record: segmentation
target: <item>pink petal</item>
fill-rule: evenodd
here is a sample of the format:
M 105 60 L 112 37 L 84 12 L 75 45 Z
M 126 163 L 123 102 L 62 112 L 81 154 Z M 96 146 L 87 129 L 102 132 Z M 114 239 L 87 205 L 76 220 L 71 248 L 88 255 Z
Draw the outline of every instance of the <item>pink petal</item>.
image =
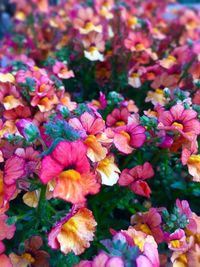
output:
M 114 136 L 114 141 L 113 139 L 114 144 L 119 151 L 125 154 L 129 154 L 132 153 L 133 149 L 134 150 L 133 148 L 129 146 L 128 142 L 127 137 L 122 134 L 118 133 L 117 132 Z
M 4 182 L 8 185 L 10 185 L 14 183 L 15 181 L 16 180 L 21 177 L 25 174 L 25 163 L 24 159 L 17 156 L 13 156 L 7 160 L 5 164 L 5 169 Z
M 50 156 L 46 156 L 42 161 L 41 165 L 40 176 L 40 180 L 45 184 L 49 182 L 52 179 L 56 177 L 60 174 L 64 167 L 57 162 Z
M 119 257 L 112 257 L 112 258 L 108 260 L 105 266 L 106 267 L 124 267 L 124 265 L 123 260 Z

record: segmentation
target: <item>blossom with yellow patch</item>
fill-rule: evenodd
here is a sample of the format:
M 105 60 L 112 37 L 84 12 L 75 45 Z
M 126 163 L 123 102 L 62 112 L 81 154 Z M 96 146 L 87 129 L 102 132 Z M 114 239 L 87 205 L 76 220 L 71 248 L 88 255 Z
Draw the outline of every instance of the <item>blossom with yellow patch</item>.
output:
M 111 186 L 117 183 L 118 179 L 119 179 L 119 175 L 120 171 L 116 164 L 114 162 L 114 156 L 110 155 L 104 159 L 99 162 L 97 166 L 97 171 L 101 176 L 102 184 L 103 184 Z
M 198 182 L 200 182 L 200 155 L 191 155 L 188 160 L 187 162 L 188 170 L 191 176 L 192 175 L 193 177 L 193 181 Z
M 169 69 L 177 63 L 177 61 L 176 57 L 172 56 L 174 55 L 169 55 L 168 57 L 161 60 L 160 59 L 160 64 L 163 68 L 168 69 Z
M 70 214 L 56 225 L 51 231 L 48 237 L 48 242 L 49 246 L 53 249 L 59 249 L 65 254 L 69 254 L 67 253 L 74 251 L 75 255 L 79 255 L 84 252 L 86 248 L 90 247 L 90 243 L 93 239 L 95 230 L 97 224 L 94 218 L 92 213 L 89 209 L 85 208 L 81 208 L 74 214 Z
M 163 106 L 168 102 L 164 94 L 164 91 L 163 90 L 158 88 L 158 90 L 157 88 L 154 92 L 152 91 L 148 91 L 147 96 L 145 99 L 145 102 L 150 102 L 155 105 L 159 104 Z
M 15 77 L 10 73 L 0 73 L 0 82 L 4 83 L 8 82 L 13 83 L 15 83 Z

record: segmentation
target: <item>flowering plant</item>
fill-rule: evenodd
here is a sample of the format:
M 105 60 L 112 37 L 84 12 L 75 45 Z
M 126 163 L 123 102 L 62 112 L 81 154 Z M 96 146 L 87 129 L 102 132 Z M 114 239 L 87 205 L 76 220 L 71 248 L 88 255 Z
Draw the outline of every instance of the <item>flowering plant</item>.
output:
M 184 7 L 174 9 L 172 0 L 157 1 L 99 0 L 90 1 L 72 0 L 68 1 L 62 0 L 56 5 L 50 5 L 47 0 L 10 0 L 15 6 L 15 11 L 10 32 L 5 35 L 0 45 L 0 165 L 0 261 L 3 267 L 66 267 L 135 267 L 181 266 L 200 266 L 200 223 L 198 199 L 200 195 L 200 152 L 199 148 L 200 134 L 200 42 L 200 19 L 198 10 Z

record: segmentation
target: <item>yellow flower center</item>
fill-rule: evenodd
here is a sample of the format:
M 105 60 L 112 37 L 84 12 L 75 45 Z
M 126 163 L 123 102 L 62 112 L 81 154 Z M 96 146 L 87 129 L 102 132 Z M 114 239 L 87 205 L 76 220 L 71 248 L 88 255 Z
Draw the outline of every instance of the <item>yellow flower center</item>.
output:
M 123 121 L 119 121 L 115 123 L 115 126 L 124 126 L 125 124 L 125 122 Z
M 188 161 L 189 164 L 196 163 L 200 163 L 200 155 L 194 155 L 190 156 L 190 157 Z
M 70 219 L 62 226 L 62 230 L 66 232 L 66 233 L 71 232 L 76 232 L 78 227 L 77 223 L 76 222 L 72 217 L 71 219 Z
M 167 59 L 171 61 L 176 62 L 177 60 L 174 56 L 170 55 L 169 55 Z
M 84 142 L 86 145 L 90 145 L 91 143 L 96 142 L 96 139 L 94 135 L 89 135 Z
M 156 88 L 156 92 L 155 90 L 156 94 L 164 95 L 163 94 L 163 90 L 158 88 L 157 90 Z
M 138 51 L 143 50 L 145 49 L 144 45 L 141 43 L 139 43 L 135 45 L 135 49 Z
M 129 134 L 127 132 L 123 131 L 121 131 L 120 134 L 121 134 L 127 138 L 128 142 L 129 142 L 131 138 Z
M 135 25 L 139 22 L 138 21 L 137 17 L 134 17 L 134 16 L 128 19 L 128 26 L 130 27 Z
M 174 240 L 170 241 L 171 246 L 174 248 L 180 248 L 181 243 L 180 242 L 179 240 Z
M 175 122 L 171 125 L 181 130 L 183 130 L 183 125 L 181 123 Z
M 139 76 L 139 74 L 137 73 L 132 73 L 131 76 L 133 78 L 138 78 Z
M 21 259 L 22 258 L 26 260 L 31 263 L 34 263 L 35 261 L 35 260 L 32 256 L 32 255 L 28 253 L 25 253 L 21 255 Z
M 94 46 L 91 46 L 88 50 L 90 53 L 94 53 L 95 52 L 99 50 Z
M 68 179 L 74 181 L 76 181 L 80 179 L 81 177 L 80 173 L 72 169 L 68 169 L 70 170 L 63 171 L 59 176 L 59 178 L 64 179 Z
M 148 235 L 152 235 L 152 233 L 148 225 L 146 224 L 141 224 L 140 227 L 141 231 L 147 234 Z
M 94 26 L 95 25 L 91 22 L 87 22 L 84 27 L 85 30 L 92 30 Z
M 3 189 L 4 185 L 3 180 L 4 179 L 0 178 L 0 196 L 3 192 Z
M 109 166 L 110 162 L 109 158 L 104 158 L 106 159 L 101 160 L 98 165 L 98 169 L 103 169 Z

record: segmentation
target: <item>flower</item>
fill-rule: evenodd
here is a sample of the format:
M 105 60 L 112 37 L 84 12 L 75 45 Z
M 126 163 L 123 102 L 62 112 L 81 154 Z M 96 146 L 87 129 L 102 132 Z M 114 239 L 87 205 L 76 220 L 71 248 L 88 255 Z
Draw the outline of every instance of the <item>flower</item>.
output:
M 49 254 L 45 251 L 44 250 L 40 250 L 40 248 L 43 244 L 43 241 L 41 237 L 39 236 L 32 236 L 30 239 L 26 240 L 25 240 L 24 244 L 25 246 L 23 254 L 19 255 L 15 254 L 16 253 L 11 253 L 9 256 L 13 265 L 13 267 L 18 266 L 23 267 L 27 267 L 31 265 L 31 267 L 40 267 L 38 266 L 48 267 L 50 266 L 48 262 Z
M 8 159 L 6 161 L 4 168 L 4 182 L 6 185 L 10 185 L 14 184 L 16 180 L 24 176 L 25 174 L 25 160 L 22 158 L 15 155 L 13 156 L 12 156 Z
M 162 221 L 161 216 L 155 208 L 150 208 L 148 212 L 144 212 L 144 213 L 139 212 L 132 216 L 131 219 L 131 223 L 134 227 L 135 229 L 143 232 L 149 235 L 152 235 L 157 243 L 161 243 L 163 240 L 163 233 L 161 229 L 161 223 Z
M 198 182 L 200 182 L 200 155 L 191 155 L 188 160 L 187 163 L 189 174 L 193 176 L 193 181 Z
M 128 118 L 130 115 L 130 114 L 127 108 L 123 108 L 121 109 L 114 109 L 107 117 L 106 122 L 107 126 L 112 127 L 124 126 L 125 125 L 128 123 Z
M 120 171 L 116 164 L 114 162 L 114 158 L 112 155 L 108 155 L 108 156 L 99 162 L 97 166 L 96 170 L 101 176 L 102 184 L 106 185 L 111 186 L 117 183 L 118 179 L 119 179 L 119 175 Z
M 125 47 L 133 52 L 140 52 L 145 50 L 150 47 L 151 43 L 149 39 L 143 33 L 139 32 L 129 32 L 129 33 L 128 37 L 124 40 L 124 43 Z
M 46 184 L 51 180 L 55 178 L 56 182 L 55 188 L 53 192 L 53 197 L 58 197 L 64 200 L 75 204 L 76 203 L 82 202 L 86 201 L 85 196 L 90 193 L 95 195 L 99 190 L 100 185 L 98 183 L 94 174 L 90 172 L 90 165 L 86 155 L 87 150 L 84 144 L 80 141 L 71 142 L 65 141 L 61 141 L 56 147 L 50 155 L 44 157 L 42 161 L 41 166 L 40 178 L 42 182 Z
M 74 74 L 72 70 L 68 70 L 67 66 L 64 63 L 57 61 L 53 67 L 53 71 L 56 75 L 57 74 L 58 77 L 62 79 L 68 79 L 74 77 Z
M 87 261 L 81 260 L 79 264 L 74 265 L 74 267 L 123 267 L 125 266 L 121 257 L 115 256 L 110 256 L 103 252 L 100 252 L 97 256 L 96 255 L 92 261 Z
M 12 265 L 10 260 L 8 256 L 4 254 L 3 255 L 5 248 L 4 244 L 0 241 L 0 261 L 2 266 L 5 267 L 13 267 L 13 265 Z
M 115 131 L 113 142 L 117 149 L 121 152 L 126 154 L 130 154 L 135 149 L 133 148 L 138 148 L 142 146 L 144 143 L 146 139 L 145 131 L 146 131 L 144 127 L 139 125 L 138 123 L 132 123 L 125 126 L 120 126 L 114 129 L 114 133 Z
M 145 162 L 143 165 L 139 165 L 131 169 L 124 169 L 122 172 L 118 181 L 119 185 L 124 186 L 129 186 L 131 190 L 135 193 L 143 196 L 150 197 L 151 190 L 150 189 L 148 185 L 144 180 L 148 179 L 154 176 L 154 171 L 150 163 L 149 162 Z
M 49 234 L 48 238 L 48 242 L 49 246 L 53 249 L 59 249 L 65 254 L 66 254 L 72 251 L 77 255 L 79 255 L 84 252 L 86 248 L 90 247 L 90 243 L 93 239 L 96 225 L 97 225 L 92 213 L 89 209 L 85 208 L 80 208 L 74 215 L 73 212 L 67 216 L 63 220 L 56 224 Z
M 13 225 L 8 225 L 6 222 L 8 218 L 9 217 L 5 214 L 0 214 L 0 241 L 4 239 L 12 239 L 12 238 L 14 235 L 16 229 L 15 225 L 11 224 Z

